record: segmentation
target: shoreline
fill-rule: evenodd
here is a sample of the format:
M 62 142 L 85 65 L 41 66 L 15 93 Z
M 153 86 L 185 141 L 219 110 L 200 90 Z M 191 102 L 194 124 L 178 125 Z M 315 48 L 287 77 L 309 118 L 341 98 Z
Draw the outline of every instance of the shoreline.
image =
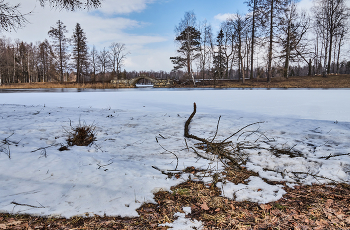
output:
M 176 84 L 170 87 L 159 87 L 162 88 L 228 88 L 237 88 L 241 89 L 258 88 L 268 89 L 273 88 L 289 89 L 308 88 L 314 88 L 333 89 L 338 88 L 343 89 L 350 88 L 350 75 L 328 75 L 327 77 L 317 76 L 295 77 L 291 77 L 287 79 L 283 78 L 273 78 L 270 83 L 266 83 L 266 79 L 246 79 L 245 83 L 235 80 L 217 80 L 215 85 L 210 81 L 206 80 L 202 82 L 198 82 L 195 87 L 192 81 L 185 82 Z M 0 85 L 0 89 L 18 89 L 63 88 L 102 89 L 114 89 L 135 88 L 133 87 L 118 87 L 120 86 L 112 83 L 84 83 L 66 82 L 62 83 L 56 82 L 38 82 L 34 83 L 18 83 L 4 84 Z

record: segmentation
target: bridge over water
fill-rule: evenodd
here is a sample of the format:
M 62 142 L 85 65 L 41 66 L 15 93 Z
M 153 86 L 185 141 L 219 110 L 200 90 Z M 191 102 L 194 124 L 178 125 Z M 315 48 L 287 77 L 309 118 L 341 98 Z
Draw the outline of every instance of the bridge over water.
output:
M 142 79 L 144 79 L 150 81 L 155 88 L 166 87 L 170 87 L 174 84 L 173 80 L 167 79 L 157 79 L 152 77 L 144 76 L 140 76 L 130 79 L 121 79 L 113 78 L 115 79 L 111 80 L 111 83 L 116 84 L 122 87 L 136 87 L 136 84 Z

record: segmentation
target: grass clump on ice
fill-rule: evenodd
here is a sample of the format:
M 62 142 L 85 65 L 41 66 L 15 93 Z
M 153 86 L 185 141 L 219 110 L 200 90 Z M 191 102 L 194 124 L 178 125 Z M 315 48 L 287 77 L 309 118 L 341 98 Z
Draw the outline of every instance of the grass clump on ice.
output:
M 78 126 L 74 127 L 70 124 L 71 130 L 72 131 L 67 131 L 68 135 L 68 137 L 67 142 L 69 146 L 75 146 L 73 145 L 82 146 L 88 146 L 93 143 L 96 139 L 95 134 L 96 136 L 95 128 L 96 130 L 96 126 L 92 124 L 91 125 L 81 124 L 80 119 L 79 122 Z

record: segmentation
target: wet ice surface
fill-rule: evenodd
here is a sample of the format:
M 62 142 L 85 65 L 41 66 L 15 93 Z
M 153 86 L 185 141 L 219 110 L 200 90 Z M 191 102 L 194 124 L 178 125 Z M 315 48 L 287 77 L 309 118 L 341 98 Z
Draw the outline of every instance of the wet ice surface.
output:
M 136 209 L 144 202 L 153 202 L 153 192 L 161 189 L 168 190 L 172 186 L 187 180 L 188 174 L 178 179 L 169 179 L 151 166 L 155 166 L 163 170 L 174 170 L 177 164 L 179 170 L 192 166 L 207 169 L 210 162 L 204 159 L 198 159 L 195 153 L 186 151 L 183 133 L 184 124 L 192 110 L 192 103 L 197 102 L 197 113 L 192 122 L 190 132 L 198 136 L 206 138 L 213 137 L 215 133 L 218 117 L 222 115 L 217 139 L 222 140 L 246 125 L 256 122 L 265 122 L 249 127 L 246 131 L 258 129 L 265 136 L 251 135 L 247 140 L 253 142 L 258 139 L 259 150 L 247 150 L 248 157 L 247 168 L 258 173 L 260 177 L 250 177 L 245 184 L 235 185 L 229 182 L 221 185 L 225 196 L 239 200 L 248 200 L 263 203 L 279 199 L 285 193 L 281 185 L 271 186 L 260 178 L 272 181 L 286 181 L 290 183 L 325 183 L 336 181 L 349 183 L 350 177 L 350 144 L 350 109 L 346 100 L 350 95 L 350 91 L 254 91 L 214 90 L 210 91 L 164 91 L 85 93 L 62 93 L 0 94 L 0 182 L 0 210 L 6 212 L 48 215 L 59 215 L 67 217 L 83 214 L 137 216 Z M 67 133 L 64 131 L 78 125 L 79 121 L 88 125 L 96 124 L 97 141 L 89 147 L 72 146 L 69 151 L 57 151 L 61 144 L 66 144 Z M 299 154 L 294 156 L 274 154 L 265 149 L 272 146 L 281 149 L 291 149 Z M 173 154 L 165 151 L 159 144 L 177 155 L 179 163 Z M 193 146 L 196 141 L 188 140 L 188 144 Z M 215 162 L 211 167 L 223 167 Z M 236 135 L 231 141 L 238 140 Z

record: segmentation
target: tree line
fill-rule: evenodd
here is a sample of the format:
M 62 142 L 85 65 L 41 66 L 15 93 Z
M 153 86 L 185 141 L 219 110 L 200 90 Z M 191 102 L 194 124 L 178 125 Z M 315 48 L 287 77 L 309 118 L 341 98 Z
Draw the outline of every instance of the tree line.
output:
M 69 81 L 83 82 L 87 80 L 90 81 L 104 81 L 108 78 L 114 77 L 120 75 L 122 65 L 127 54 L 125 44 L 115 42 L 111 44 L 108 50 L 97 51 L 95 46 L 89 52 L 86 35 L 78 22 L 76 25 L 73 34 L 69 39 L 66 35 L 68 32 L 63 22 L 59 20 L 47 33 L 52 40 L 51 44 L 46 38 L 43 42 L 29 43 L 18 40 L 13 42 L 9 39 L 5 37 L 0 38 L 0 83 L 36 82 Z M 24 27 L 28 22 L 27 17 L 32 12 L 24 13 L 19 11 L 20 4 L 15 5 L 4 0 L 0 0 L 0 31 L 15 31 L 19 28 Z M 74 11 L 78 9 L 97 8 L 101 5 L 102 0 L 39 0 L 41 7 L 48 5 L 55 8 Z M 106 76 L 106 71 L 111 71 L 111 76 Z
M 274 77 L 280 76 L 287 78 L 294 75 L 306 75 L 338 73 L 350 73 L 350 62 L 346 56 L 345 45 L 349 38 L 349 23 L 350 11 L 346 4 L 346 0 L 315 0 L 310 16 L 297 8 L 297 3 L 291 0 L 246 0 L 249 12 L 244 15 L 237 13 L 228 18 L 221 24 L 220 29 L 215 36 L 209 23 L 205 21 L 197 23 L 195 12 L 186 12 L 183 18 L 175 29 L 176 36 L 175 41 L 178 45 L 178 56 L 170 58 L 175 68 L 170 72 L 160 71 L 156 72 L 152 71 L 128 72 L 120 70 L 128 53 L 125 44 L 114 42 L 110 46 L 99 51 L 94 46 L 89 50 L 86 35 L 78 22 L 72 35 L 68 37 L 66 27 L 60 19 L 48 32 L 51 41 L 46 39 L 42 42 L 28 43 L 19 40 L 13 41 L 4 37 L 0 39 L 0 82 L 7 83 L 26 82 L 75 81 L 79 82 L 92 81 L 108 81 L 115 77 L 126 78 L 131 78 L 141 74 L 158 78 L 187 79 L 240 79 L 243 83 L 245 79 L 266 78 L 268 82 Z M 19 5 L 11 5 L 4 0 L 0 0 L 0 30 L 11 31 L 23 26 L 27 23 L 26 15 L 18 11 Z M 48 4 L 52 7 L 70 10 L 89 7 L 97 8 L 101 4 L 101 0 L 40 0 L 42 6 Z
M 346 0 L 315 0 L 311 15 L 297 8 L 297 2 L 290 0 L 246 0 L 250 12 L 244 15 L 237 13 L 226 19 L 222 24 L 216 36 L 213 35 L 212 28 L 206 21 L 197 23 L 194 11 L 186 12 L 183 18 L 175 29 L 176 36 L 175 41 L 178 45 L 178 56 L 170 58 L 174 66 L 174 72 L 181 70 L 185 71 L 187 78 L 228 79 L 238 78 L 243 82 L 247 79 L 265 77 L 269 83 L 272 77 L 279 76 L 287 78 L 292 75 L 301 74 L 310 75 L 319 74 L 326 75 L 332 73 L 350 73 L 350 62 L 346 60 L 344 48 L 350 48 L 344 46 L 349 38 L 349 24 L 350 10 L 346 4 Z M 342 54 L 344 57 L 341 61 Z
M 55 26 L 52 26 L 48 32 L 48 36 L 51 38 L 52 42 L 46 39 L 42 42 L 28 43 L 19 40 L 13 41 L 4 37 L 0 39 L 0 78 L 2 83 L 17 83 L 46 82 L 58 82 L 75 81 L 81 83 L 88 81 L 108 81 L 112 78 L 121 74 L 121 68 L 125 59 L 127 54 L 125 44 L 114 42 L 109 46 L 109 49 L 104 49 L 100 51 L 96 50 L 94 45 L 90 52 L 87 42 L 86 34 L 79 23 L 77 23 L 71 37 L 67 37 L 68 30 L 62 21 L 58 20 Z M 107 75 L 106 72 L 112 72 Z

